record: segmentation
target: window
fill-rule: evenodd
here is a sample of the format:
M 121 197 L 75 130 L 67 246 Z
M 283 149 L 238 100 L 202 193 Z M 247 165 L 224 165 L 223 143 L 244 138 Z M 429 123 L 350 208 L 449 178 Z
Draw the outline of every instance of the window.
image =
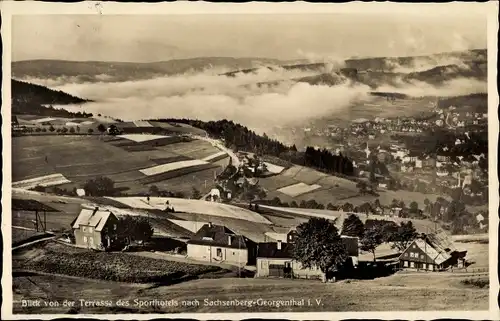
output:
M 420 255 L 420 258 L 423 259 L 424 259 L 424 255 Z
M 114 230 L 117 230 L 117 224 L 114 224 Z
M 90 245 L 94 245 L 94 242 L 93 237 L 89 237 L 89 243 Z
M 89 233 L 92 233 L 92 227 L 89 227 Z
M 217 252 L 216 253 L 217 257 L 222 257 L 222 249 L 218 248 L 217 247 Z
M 408 253 L 407 252 L 403 255 L 406 257 L 408 257 Z
M 408 267 L 408 261 L 404 261 L 404 267 Z
M 232 252 L 233 255 L 235 255 L 235 252 Z
M 87 230 L 87 228 L 85 226 L 82 228 L 83 232 L 86 232 Z
M 414 262 L 410 262 L 410 267 L 413 268 L 415 267 L 415 263 Z
M 87 243 L 88 239 L 87 241 L 87 236 L 84 236 L 83 239 L 84 243 Z
M 416 245 L 413 245 L 412 248 L 416 248 Z
M 410 252 L 410 257 L 414 258 L 412 257 L 414 257 L 414 253 L 412 252 Z

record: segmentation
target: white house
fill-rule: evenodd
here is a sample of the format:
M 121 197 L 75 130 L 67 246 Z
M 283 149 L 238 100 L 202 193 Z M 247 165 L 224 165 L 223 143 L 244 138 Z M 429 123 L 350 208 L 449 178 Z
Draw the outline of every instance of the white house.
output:
M 256 243 L 241 235 L 236 234 L 225 226 L 209 223 L 201 227 L 198 231 L 187 243 L 187 256 L 192 259 L 209 262 L 231 264 L 240 266 L 244 266 L 249 263 L 251 264 L 255 259 L 256 249 Z

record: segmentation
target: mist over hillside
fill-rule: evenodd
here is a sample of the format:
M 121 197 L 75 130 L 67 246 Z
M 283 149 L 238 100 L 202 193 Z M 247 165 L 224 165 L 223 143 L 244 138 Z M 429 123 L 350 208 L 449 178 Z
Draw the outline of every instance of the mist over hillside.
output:
M 201 58 L 142 64 L 130 63 L 71 62 L 40 61 L 13 63 L 13 74 L 16 78 L 26 80 L 93 101 L 78 108 L 95 114 L 99 113 L 126 120 L 157 118 L 191 118 L 207 121 L 212 120 L 229 119 L 247 126 L 258 133 L 269 132 L 275 127 L 301 126 L 315 120 L 338 115 L 349 116 L 353 106 L 367 106 L 377 97 L 372 93 L 387 93 L 412 98 L 427 96 L 438 97 L 449 97 L 487 92 L 487 67 L 485 50 L 466 51 L 418 57 L 353 59 L 344 61 L 332 59 L 297 63 L 283 62 L 271 59 L 245 58 Z M 395 105 L 386 108 L 397 108 L 400 113 L 406 107 Z M 405 110 L 409 114 L 416 112 L 413 106 Z M 427 104 L 421 108 L 429 108 Z

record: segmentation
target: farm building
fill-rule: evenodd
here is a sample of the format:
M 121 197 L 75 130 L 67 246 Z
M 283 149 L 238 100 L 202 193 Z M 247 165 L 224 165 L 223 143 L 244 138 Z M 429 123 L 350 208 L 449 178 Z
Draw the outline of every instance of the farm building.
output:
M 257 253 L 257 277 L 265 277 L 269 276 L 282 277 L 309 278 L 318 278 L 320 279 L 324 277 L 324 273 L 320 270 L 316 268 L 303 268 L 299 262 L 293 260 L 293 251 L 295 240 L 297 236 L 296 228 L 292 228 L 286 235 L 286 237 L 279 239 L 275 242 L 259 243 Z M 359 253 L 358 237 L 341 236 L 342 241 L 345 245 L 353 266 L 357 266 Z M 288 242 L 282 242 L 282 239 L 286 239 Z
M 236 234 L 225 226 L 209 223 L 202 226 L 198 231 L 187 243 L 187 253 L 188 257 L 198 260 L 212 262 L 232 264 L 240 266 L 255 263 L 256 248 L 256 244 L 244 236 Z
M 74 233 L 75 241 L 75 245 L 87 248 L 102 250 L 109 248 L 117 241 L 117 224 L 118 220 L 116 216 L 109 211 L 103 211 L 97 208 L 93 209 L 83 209 L 75 220 L 71 223 Z
M 416 269 L 421 269 L 431 271 L 437 271 L 446 269 L 453 266 L 459 267 L 464 267 L 465 261 L 466 251 L 459 251 L 453 248 L 448 247 L 444 248 L 439 242 L 437 238 L 417 238 L 405 249 L 399 257 L 400 265 L 401 268 Z

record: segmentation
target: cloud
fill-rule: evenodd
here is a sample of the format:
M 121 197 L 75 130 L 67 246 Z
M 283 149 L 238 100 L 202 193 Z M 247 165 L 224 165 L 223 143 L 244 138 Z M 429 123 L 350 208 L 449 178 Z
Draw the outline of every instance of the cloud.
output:
M 419 81 L 404 82 L 400 80 L 396 81 L 397 85 L 398 86 L 382 85 L 377 88 L 377 91 L 386 92 L 396 92 L 405 94 L 413 97 L 436 96 L 445 97 L 465 95 L 475 93 L 483 93 L 487 92 L 487 82 L 475 79 L 463 78 L 457 78 L 445 82 L 439 86 L 435 86 L 425 82 Z

